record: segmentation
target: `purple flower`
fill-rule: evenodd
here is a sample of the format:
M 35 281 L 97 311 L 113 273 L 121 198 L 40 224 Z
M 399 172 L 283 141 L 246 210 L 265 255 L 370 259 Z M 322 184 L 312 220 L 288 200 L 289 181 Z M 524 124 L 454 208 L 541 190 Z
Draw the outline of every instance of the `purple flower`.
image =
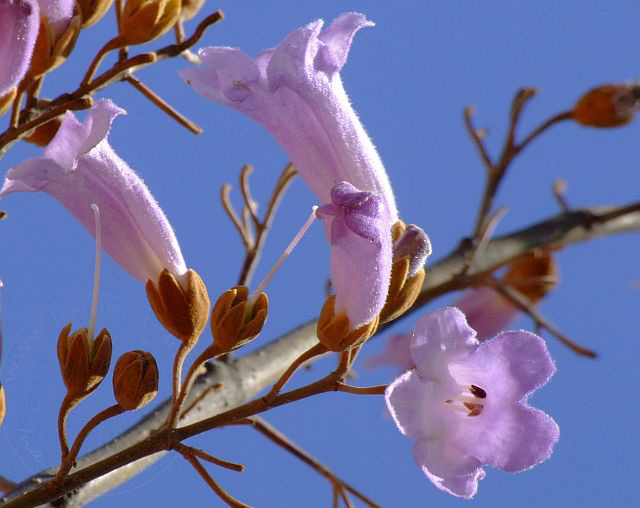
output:
M 291 158 L 297 170 L 323 203 L 329 203 L 331 189 L 340 182 L 347 181 L 360 190 L 377 192 L 382 196 L 392 224 L 397 220 L 397 210 L 389 181 L 380 158 L 350 104 L 338 73 L 346 62 L 353 37 L 359 29 L 374 25 L 361 14 L 349 13 L 339 17 L 326 29 L 322 31 L 323 21 L 318 20 L 293 31 L 277 48 L 264 51 L 254 59 L 238 49 L 223 47 L 210 47 L 200 50 L 202 65 L 183 70 L 179 75 L 201 95 L 244 113 L 264 126 L 279 142 Z
M 388 288 L 391 268 L 391 238 L 387 214 L 381 197 L 378 193 L 360 191 L 348 182 L 341 182 L 333 187 L 331 194 L 332 204 L 324 205 L 317 210 L 317 216 L 325 221 L 325 231 L 331 245 L 331 281 L 336 294 L 334 309 L 335 315 L 344 314 L 348 316 L 351 329 L 355 329 L 375 318 L 385 302 Z
M 75 4 L 75 0 L 39 0 L 41 14 L 46 17 L 53 32 L 54 40 L 56 40 L 66 31 L 73 16 Z
M 38 32 L 40 20 L 39 7 L 36 0 L 0 0 L 0 97 L 6 94 L 19 83 L 27 71 Z
M 108 100 L 100 100 L 92 107 L 83 124 L 79 122 L 71 112 L 67 112 L 57 133 L 41 157 L 30 159 L 10 169 L 0 190 L 0 197 L 13 192 L 46 192 L 63 205 L 95 236 L 95 224 L 91 203 L 97 204 L 101 211 L 103 245 L 108 254 L 132 276 L 145 283 L 150 279 L 155 282 L 164 268 L 179 278 L 185 274 L 186 268 L 176 237 L 165 215 L 139 176 L 116 154 L 108 143 L 107 136 L 114 117 L 127 113 Z
M 361 14 L 349 13 L 339 17 L 324 31 L 321 19 L 290 33 L 277 48 L 264 51 L 254 59 L 237 49 L 221 47 L 208 47 L 199 51 L 203 64 L 181 71 L 180 76 L 200 94 L 244 113 L 269 130 L 287 152 L 297 170 L 325 206 L 318 217 L 328 218 L 326 232 L 332 246 L 331 262 L 332 282 L 336 292 L 336 314 L 347 312 L 351 330 L 376 317 L 386 299 L 391 269 L 390 228 L 399 218 L 390 183 L 380 158 L 348 100 L 339 73 L 346 61 L 354 35 L 361 28 L 374 25 Z
M 534 334 L 523 331 L 504 332 L 480 344 L 461 311 L 451 306 L 422 316 L 413 333 L 410 349 L 415 368 L 403 374 L 388 387 L 385 397 L 389 409 L 400 431 L 414 442 L 413 449 L 415 460 L 430 480 L 439 488 L 451 494 L 465 498 L 473 498 L 485 473 L 482 467 L 485 463 L 510 472 L 524 471 L 549 458 L 559 437 L 559 428 L 551 417 L 527 404 L 527 397 L 554 374 L 555 367 L 543 340 Z

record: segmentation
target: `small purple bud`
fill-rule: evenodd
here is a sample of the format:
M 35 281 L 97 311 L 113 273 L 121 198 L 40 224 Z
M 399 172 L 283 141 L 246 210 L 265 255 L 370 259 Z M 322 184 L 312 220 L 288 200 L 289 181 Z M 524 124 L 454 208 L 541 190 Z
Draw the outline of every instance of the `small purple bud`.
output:
M 430 239 L 421 228 L 413 224 L 409 224 L 401 235 L 394 244 L 393 249 L 393 261 L 408 255 L 410 259 L 409 277 L 413 276 L 417 271 L 423 268 L 427 258 L 431 255 L 432 251 Z

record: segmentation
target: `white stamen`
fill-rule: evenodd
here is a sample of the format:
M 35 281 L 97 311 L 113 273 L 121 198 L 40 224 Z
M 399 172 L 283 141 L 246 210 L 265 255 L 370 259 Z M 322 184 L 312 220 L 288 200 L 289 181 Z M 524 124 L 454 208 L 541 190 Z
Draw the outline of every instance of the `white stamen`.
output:
M 95 266 L 91 307 L 88 331 L 88 337 L 91 342 L 94 337 L 98 301 L 100 281 L 101 263 L 101 251 L 102 249 L 100 211 L 97 204 L 90 204 L 91 207 L 94 213 L 95 219 L 96 235 L 95 233 L 96 243 Z
M 276 262 L 270 271 L 261 282 L 248 300 L 246 309 L 249 313 L 257 299 L 273 276 L 304 235 L 316 218 L 316 214 L 317 206 L 313 206 L 311 214 L 301 228 Z

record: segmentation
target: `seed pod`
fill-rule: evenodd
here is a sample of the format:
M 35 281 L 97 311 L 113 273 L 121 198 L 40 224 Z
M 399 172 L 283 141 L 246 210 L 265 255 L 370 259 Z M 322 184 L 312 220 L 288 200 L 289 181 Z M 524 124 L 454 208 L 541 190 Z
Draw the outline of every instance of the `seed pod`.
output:
M 55 35 L 54 31 L 46 17 L 41 17 L 40 27 L 32 55 L 30 68 L 28 72 L 31 78 L 34 79 L 54 69 L 64 62 L 73 49 L 81 28 L 82 18 L 80 8 L 76 5 L 74 14 L 69 23 L 65 31 L 58 36 Z
M 184 21 L 191 19 L 197 14 L 204 4 L 206 0 L 181 0 L 181 6 L 180 19 Z
M 184 281 L 181 286 L 175 276 L 165 269 L 160 275 L 156 283 L 149 280 L 146 285 L 148 300 L 158 320 L 168 331 L 181 340 L 192 344 L 196 343 L 208 320 L 210 308 L 210 302 L 206 288 L 200 276 L 193 270 L 189 269 L 184 276 Z
M 36 128 L 30 136 L 23 138 L 23 140 L 41 147 L 47 146 L 51 141 L 57 132 L 61 124 L 61 118 L 58 117 L 51 120 Z
M 62 377 L 68 392 L 80 396 L 85 396 L 97 388 L 108 372 L 111 358 L 112 347 L 111 338 L 107 330 L 103 329 L 94 340 L 89 340 L 87 328 L 82 328 L 68 336 L 72 326 L 70 322 L 60 333 L 57 345 L 57 354 L 60 365 Z
M 17 92 L 16 86 L 11 89 L 3 96 L 0 97 L 0 116 L 4 115 L 10 108 L 16 96 Z
M 6 399 L 4 390 L 1 384 L 0 385 L 0 426 L 2 425 L 4 418 L 6 414 Z
M 572 118 L 578 123 L 584 126 L 603 128 L 609 128 L 621 126 L 629 123 L 640 106 L 640 85 L 635 83 L 622 85 L 610 84 L 597 87 L 589 91 L 578 100 L 572 112 Z
M 513 263 L 503 278 L 503 282 L 507 283 L 528 298 L 530 302 L 535 304 L 543 298 L 556 286 L 558 281 L 556 265 L 553 257 L 551 253 L 538 254 L 534 253 Z
M 379 323 L 379 316 L 377 316 L 370 322 L 365 324 L 354 330 L 350 330 L 349 318 L 344 314 L 335 315 L 334 309 L 335 299 L 335 295 L 331 295 L 325 302 L 318 320 L 317 331 L 317 336 L 320 342 L 330 351 L 339 352 L 345 351 L 361 344 L 374 334 Z
M 224 292 L 218 299 L 213 309 L 210 324 L 216 352 L 229 352 L 242 346 L 254 339 L 260 332 L 266 320 L 268 311 L 268 296 L 262 292 L 249 310 L 248 307 L 249 289 L 245 286 L 237 286 Z
M 150 353 L 136 350 L 123 354 L 118 360 L 114 369 L 113 380 L 113 388 L 115 399 L 124 410 L 135 410 L 143 407 L 154 399 L 158 390 L 159 373 L 155 359 Z
M 126 45 L 133 45 L 146 43 L 162 35 L 174 26 L 180 16 L 181 0 L 128 0 L 123 10 L 121 21 L 121 35 Z
M 393 250 L 393 262 L 389 289 L 386 302 L 380 313 L 380 323 L 389 322 L 399 317 L 413 305 L 419 294 L 425 277 L 424 263 L 432 251 L 429 239 L 422 229 L 412 224 L 406 226 L 402 221 L 398 221 L 392 228 L 392 235 L 394 243 Z

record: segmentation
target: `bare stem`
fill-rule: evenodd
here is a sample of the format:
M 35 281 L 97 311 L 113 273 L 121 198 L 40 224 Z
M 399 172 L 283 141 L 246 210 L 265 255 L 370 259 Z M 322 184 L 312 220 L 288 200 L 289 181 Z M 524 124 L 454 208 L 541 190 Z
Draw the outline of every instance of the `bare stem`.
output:
M 329 481 L 334 488 L 334 492 L 340 495 L 346 503 L 348 500 L 344 491 L 346 489 L 369 506 L 373 508 L 381 508 L 378 504 L 340 478 L 327 467 L 321 463 L 311 455 L 305 451 L 277 429 L 262 418 L 255 416 L 255 417 L 239 419 L 233 423 L 237 425 L 250 425 L 255 429 L 277 445 L 281 447 L 308 465 Z
M 212 456 L 201 450 L 179 443 L 175 443 L 174 448 L 176 451 L 188 453 L 201 459 L 218 466 L 237 472 L 244 472 L 244 466 L 236 463 L 225 461 Z
M 123 46 L 124 42 L 120 36 L 116 36 L 103 45 L 97 53 L 86 72 L 81 82 L 81 87 L 89 85 L 98 67 L 108 52 L 119 48 Z
M 352 386 L 345 384 L 338 384 L 337 387 L 338 391 L 361 395 L 383 395 L 387 389 L 388 385 L 381 385 L 365 387 L 358 387 Z
M 193 467 L 208 485 L 228 506 L 236 508 L 250 508 L 249 506 L 236 499 L 219 486 L 213 479 L 195 456 L 185 450 L 179 450 L 178 451 Z
M 83 427 L 74 441 L 71 451 L 64 457 L 62 463 L 54 481 L 56 484 L 60 484 L 64 479 L 73 466 L 81 447 L 89 433 L 101 423 L 110 418 L 121 414 L 125 411 L 118 403 L 100 412 L 90 419 L 84 427 Z
M 68 442 L 66 430 L 66 423 L 70 411 L 83 399 L 75 394 L 67 392 L 60 407 L 58 419 L 58 433 L 61 449 L 62 460 L 64 461 L 69 452 Z
M 173 403 L 172 408 L 166 423 L 167 428 L 171 428 L 175 426 L 175 422 L 179 413 L 184 397 L 181 392 L 182 374 L 182 370 L 184 362 L 188 354 L 195 344 L 184 340 L 181 343 L 174 359 L 173 370 Z
M 126 79 L 132 85 L 154 104 L 184 127 L 194 134 L 198 135 L 202 133 L 203 129 L 180 113 L 141 81 L 132 75 L 128 75 Z

